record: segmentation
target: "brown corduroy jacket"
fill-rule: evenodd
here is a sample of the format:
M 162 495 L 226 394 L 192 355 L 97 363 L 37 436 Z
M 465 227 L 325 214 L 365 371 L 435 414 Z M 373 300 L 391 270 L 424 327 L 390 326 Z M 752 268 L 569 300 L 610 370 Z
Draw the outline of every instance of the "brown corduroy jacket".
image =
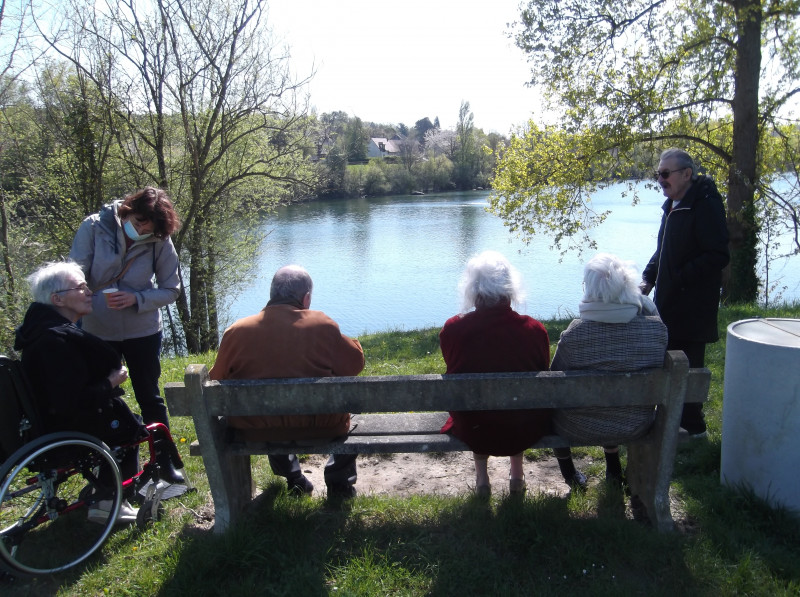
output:
M 363 370 L 365 362 L 362 348 L 358 340 L 343 335 L 334 321 L 322 312 L 285 304 L 267 305 L 260 313 L 238 320 L 224 332 L 216 361 L 210 372 L 210 377 L 215 380 L 347 376 L 355 376 Z M 237 435 L 244 440 L 282 441 L 315 438 L 330 438 L 345 434 L 349 431 L 350 413 L 337 414 L 235 417 L 229 417 L 228 425 L 238 430 Z

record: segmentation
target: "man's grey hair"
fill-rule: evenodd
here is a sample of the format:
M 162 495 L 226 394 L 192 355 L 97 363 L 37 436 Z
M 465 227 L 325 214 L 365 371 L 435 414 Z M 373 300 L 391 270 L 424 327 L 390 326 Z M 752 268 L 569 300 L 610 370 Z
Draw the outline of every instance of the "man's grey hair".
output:
M 473 308 L 479 303 L 485 306 L 492 306 L 497 304 L 502 300 L 509 300 L 512 304 L 517 305 L 523 302 L 525 297 L 522 289 L 521 276 L 518 270 L 501 254 L 495 251 L 485 251 L 469 260 L 460 282 L 459 288 L 462 299 L 462 312 L 467 312 Z
M 272 280 L 270 290 L 270 301 L 292 299 L 301 302 L 307 293 L 311 293 L 313 289 L 313 282 L 308 272 L 300 266 L 294 265 L 289 265 L 281 268 L 276 272 Z
M 660 157 L 660 161 L 672 158 L 676 160 L 678 168 L 690 168 L 692 172 L 691 180 L 695 182 L 698 178 L 698 171 L 693 159 L 686 151 L 678 148 L 669 148 L 661 153 Z
M 638 286 L 639 277 L 632 263 L 623 261 L 614 255 L 606 253 L 599 253 L 587 262 L 584 268 L 584 302 L 596 302 L 626 304 L 632 304 L 641 307 L 642 296 Z
M 50 262 L 40 267 L 27 278 L 34 301 L 45 304 L 52 305 L 52 294 L 65 290 L 73 283 L 69 281 L 70 276 L 76 278 L 79 283 L 85 283 L 85 276 L 80 266 L 74 262 Z

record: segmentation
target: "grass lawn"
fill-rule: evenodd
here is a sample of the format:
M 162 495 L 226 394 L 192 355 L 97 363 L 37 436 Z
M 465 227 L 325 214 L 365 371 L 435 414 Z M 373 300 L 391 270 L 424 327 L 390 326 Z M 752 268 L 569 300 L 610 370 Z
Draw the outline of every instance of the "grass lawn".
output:
M 771 509 L 755 496 L 734 492 L 720 485 L 721 421 L 726 328 L 730 322 L 757 316 L 800 318 L 800 305 L 767 311 L 749 307 L 724 308 L 720 314 L 721 341 L 707 348 L 707 365 L 713 373 L 710 401 L 706 408 L 709 427 L 709 440 L 679 448 L 672 485 L 673 509 L 685 522 L 675 534 L 660 534 L 625 517 L 621 496 L 599 484 L 585 494 L 559 498 L 529 492 L 523 499 L 494 498 L 486 504 L 467 494 L 458 497 L 420 496 L 405 499 L 361 496 L 337 508 L 319 498 L 297 499 L 286 495 L 284 482 L 271 476 L 265 458 L 258 458 L 255 480 L 264 490 L 245 521 L 221 536 L 213 534 L 207 525 L 209 493 L 200 458 L 188 457 L 188 445 L 195 437 L 190 418 L 173 418 L 173 429 L 197 492 L 165 502 L 167 517 L 146 530 L 119 528 L 87 565 L 52 578 L 0 580 L 0 595 L 247 595 L 305 596 L 322 595 L 667 595 L 800 595 L 800 519 L 785 511 Z M 366 375 L 437 373 L 445 371 L 438 347 L 438 330 L 410 331 L 361 336 L 367 359 Z M 213 364 L 214 354 L 165 360 L 162 382 L 180 380 L 187 363 Z M 545 321 L 553 346 L 569 321 Z

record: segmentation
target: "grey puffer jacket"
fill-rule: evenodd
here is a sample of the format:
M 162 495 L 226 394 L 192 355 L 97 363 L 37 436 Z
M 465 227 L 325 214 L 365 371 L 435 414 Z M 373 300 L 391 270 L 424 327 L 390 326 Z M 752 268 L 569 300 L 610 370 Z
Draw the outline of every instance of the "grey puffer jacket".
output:
M 170 238 L 162 239 L 151 237 L 126 248 L 126 238 L 117 211 L 122 202 L 118 200 L 103 207 L 98 214 L 90 215 L 82 222 L 74 239 L 69 257 L 80 265 L 86 277 L 87 283 L 94 292 L 92 313 L 83 317 L 83 329 L 105 340 L 116 341 L 153 335 L 161 330 L 161 319 L 160 308 L 173 303 L 179 295 L 178 256 Z M 101 290 L 112 286 L 135 294 L 137 301 L 135 305 L 119 311 L 108 309 Z M 132 260 L 132 264 L 121 278 L 112 282 Z

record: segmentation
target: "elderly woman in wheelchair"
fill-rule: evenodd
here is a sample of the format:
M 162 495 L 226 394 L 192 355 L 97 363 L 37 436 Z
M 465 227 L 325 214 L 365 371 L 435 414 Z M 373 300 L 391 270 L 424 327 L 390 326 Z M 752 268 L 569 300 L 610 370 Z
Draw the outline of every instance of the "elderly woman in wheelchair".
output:
M 153 502 L 154 489 L 169 484 L 188 484 L 182 471 L 183 466 L 168 429 L 161 422 L 145 426 L 120 397 L 125 393 L 119 386 L 127 379 L 127 371 L 112 346 L 75 325 L 80 318 L 92 310 L 92 293 L 78 264 L 68 262 L 47 264 L 28 277 L 34 299 L 17 331 L 15 349 L 22 351 L 21 365 L 4 357 L 1 364 L 4 410 L 14 401 L 18 416 L 4 417 L 3 456 L 8 456 L 0 469 L 0 562 L 13 573 L 46 573 L 65 569 L 83 560 L 101 545 L 115 523 L 140 522 L 157 518 L 160 493 Z M 147 441 L 151 456 L 144 468 L 140 467 L 138 445 Z M 146 489 L 147 493 L 141 511 L 128 502 Z M 9 457 L 9 445 L 16 450 Z

